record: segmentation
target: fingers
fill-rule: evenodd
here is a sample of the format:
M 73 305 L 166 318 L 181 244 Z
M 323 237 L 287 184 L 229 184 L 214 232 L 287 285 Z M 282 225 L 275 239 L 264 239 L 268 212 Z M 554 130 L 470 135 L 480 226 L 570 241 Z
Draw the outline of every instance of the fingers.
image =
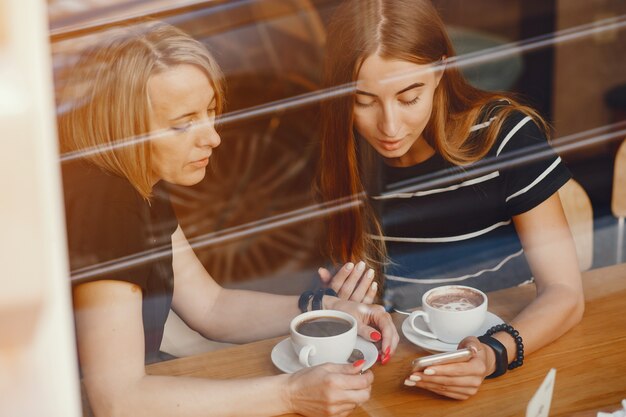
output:
M 367 296 L 370 304 L 375 299 L 377 287 L 372 290 L 371 285 L 376 273 L 371 269 L 367 270 L 365 262 L 361 261 L 355 265 L 350 262 L 344 265 L 334 276 L 325 268 L 319 268 L 318 273 L 323 284 L 328 286 L 334 290 L 341 299 L 359 302 L 364 302 L 364 298 Z
M 460 342 L 458 346 L 458 349 L 466 348 L 470 348 L 473 352 L 475 357 L 479 350 L 482 350 L 483 346 L 481 342 L 476 337 L 472 336 L 468 337 L 467 337 Z
M 365 324 L 359 323 L 357 330 L 358 335 L 364 339 L 373 342 L 379 342 L 382 338 L 382 334 L 375 328 Z
M 484 375 L 484 367 L 479 363 L 473 363 L 473 361 L 469 361 L 461 364 L 447 365 L 446 366 L 442 365 L 437 367 L 430 367 L 425 369 L 421 372 L 415 375 L 423 375 L 429 379 L 434 377 L 457 378 L 468 376 L 469 377 L 478 377 L 482 378 Z
M 372 292 L 372 284 L 376 283 L 372 282 L 375 276 L 375 271 L 372 269 L 368 269 L 356 284 L 356 287 L 353 292 L 350 298 L 351 300 L 368 304 L 371 304 L 376 294 L 376 290 L 374 290 L 374 296 L 368 298 L 372 299 L 368 302 L 365 300 L 366 296 L 370 296 Z
M 363 298 L 362 302 L 366 304 L 370 304 L 374 303 L 375 300 L 378 292 L 378 283 L 375 281 L 370 284 L 370 285 L 364 297 Z
M 326 285 L 330 282 L 332 277 L 330 273 L 326 268 L 321 267 L 318 269 L 318 273 L 323 284 Z
M 457 400 L 465 400 L 469 399 L 472 395 L 460 393 L 452 391 L 433 389 L 429 390 L 439 395 L 443 396 Z
M 357 285 L 360 282 L 366 268 L 365 262 L 361 261 L 352 269 L 351 273 L 347 276 L 339 290 L 335 290 L 340 298 L 345 299 L 349 299 L 355 301 L 360 302 L 361 300 L 353 298 L 353 293 Z
M 371 387 L 366 387 L 368 388 L 357 390 L 350 390 L 345 392 L 346 396 L 346 400 L 351 403 L 358 405 L 362 404 L 368 401 L 370 397 L 371 393 Z
M 484 375 L 484 364 L 481 359 L 475 356 L 470 361 L 466 362 L 430 367 L 421 372 L 416 372 L 411 375 L 405 381 L 405 385 L 427 389 L 438 394 L 457 399 L 466 399 L 477 393 L 479 388 L 483 381 Z
M 359 405 L 369 400 L 371 392 L 371 388 L 374 377 L 372 371 L 368 371 L 362 374 L 354 375 L 339 374 L 328 387 L 334 392 L 341 393 L 341 399 L 337 399 L 337 403 L 345 403 Z
M 381 341 L 381 349 L 379 359 L 382 365 L 387 363 L 396 349 L 399 341 L 399 336 L 391 317 L 381 305 L 367 305 L 361 304 L 359 308 L 363 309 L 362 316 L 368 318 L 362 322 L 359 323 L 358 334 L 362 337 L 373 342 Z M 370 324 L 376 327 L 369 326 Z
M 331 278 L 329 278 L 330 283 L 330 287 L 339 295 L 341 289 L 345 281 L 354 269 L 354 265 L 352 262 L 348 262 Z M 346 297 L 340 297 L 345 298 Z
M 413 380 L 420 379 L 414 382 L 424 381 L 422 382 L 443 386 L 470 387 L 479 387 L 481 384 L 483 379 L 481 377 L 472 375 L 472 376 L 453 377 L 439 376 L 427 376 L 420 373 L 414 373 L 409 379 L 413 378 Z
M 364 364 L 364 362 L 359 366 L 353 366 L 353 364 L 338 364 L 328 363 L 318 366 L 328 372 L 333 373 L 345 375 L 360 375 L 361 370 Z
M 350 403 L 344 403 L 346 404 L 341 404 L 331 408 L 329 411 L 331 416 L 336 417 L 346 417 L 352 413 L 356 407 L 358 405 Z
M 342 398 L 335 398 L 332 402 L 339 403 L 353 403 L 360 404 L 368 400 L 374 378 L 373 373 L 369 370 L 361 374 L 364 363 L 356 367 L 351 364 L 327 364 L 319 366 L 329 373 L 325 385 L 332 392 L 340 394 Z
M 304 369 L 291 375 L 290 379 L 286 385 L 292 387 L 290 392 L 293 411 L 306 416 L 346 416 L 358 406 L 370 398 L 373 375 L 371 371 L 367 371 L 361 374 L 363 363 L 355 367 L 351 364 L 326 364 Z
M 355 375 L 339 374 L 336 380 L 337 382 L 337 388 L 341 389 L 352 390 L 368 390 L 371 386 L 374 379 L 372 371 L 367 371 L 362 374 L 359 373 Z
M 420 381 L 415 384 L 415 388 L 416 387 L 429 390 L 438 394 L 444 396 L 455 399 L 463 400 L 468 398 L 474 395 L 478 392 L 478 387 L 470 386 L 460 386 L 442 385 L 424 381 Z
M 395 326 L 391 317 L 384 309 L 382 306 L 378 305 L 371 306 L 372 312 L 372 321 L 375 326 L 379 328 L 382 334 L 381 352 L 381 362 L 385 359 L 383 355 L 390 356 L 395 353 L 399 340 L 399 336 Z
M 424 375 L 429 379 L 434 376 L 449 377 L 462 377 L 466 376 L 479 377 L 482 379 L 486 373 L 486 365 L 480 356 L 474 356 L 469 361 L 437 366 L 431 366 L 425 369 L 420 373 L 416 373 L 416 375 Z

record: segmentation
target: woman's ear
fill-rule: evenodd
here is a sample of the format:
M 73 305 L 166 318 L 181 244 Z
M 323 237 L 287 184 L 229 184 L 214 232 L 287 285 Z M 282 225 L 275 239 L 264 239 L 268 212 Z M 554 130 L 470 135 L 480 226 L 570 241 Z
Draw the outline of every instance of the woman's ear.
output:
M 447 58 L 444 54 L 441 58 L 436 64 L 436 75 L 435 73 L 436 79 L 436 86 L 438 86 L 442 78 L 446 68 L 447 64 Z

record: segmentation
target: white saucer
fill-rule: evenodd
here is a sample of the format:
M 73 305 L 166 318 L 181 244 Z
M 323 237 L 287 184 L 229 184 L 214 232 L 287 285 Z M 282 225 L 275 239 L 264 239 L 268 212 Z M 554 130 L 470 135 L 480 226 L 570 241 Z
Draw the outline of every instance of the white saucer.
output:
M 457 344 L 446 343 L 439 340 L 430 338 L 417 333 L 411 328 L 409 321 L 409 317 L 407 317 L 402 324 L 402 332 L 408 340 L 416 345 L 421 347 L 427 351 L 432 353 L 453 351 L 457 349 Z M 479 336 L 484 334 L 491 327 L 498 324 L 503 323 L 503 320 L 496 315 L 490 312 L 487 312 L 485 320 L 479 329 L 471 335 L 475 336 Z M 415 318 L 415 326 L 423 330 L 430 331 L 421 316 Z
M 277 368 L 286 373 L 293 373 L 305 368 L 300 363 L 290 343 L 290 338 L 287 338 L 276 344 L 271 353 L 271 357 L 272 361 Z M 362 369 L 365 370 L 374 365 L 378 357 L 378 350 L 374 344 L 358 336 L 355 348 L 359 349 L 364 355 L 365 363 Z

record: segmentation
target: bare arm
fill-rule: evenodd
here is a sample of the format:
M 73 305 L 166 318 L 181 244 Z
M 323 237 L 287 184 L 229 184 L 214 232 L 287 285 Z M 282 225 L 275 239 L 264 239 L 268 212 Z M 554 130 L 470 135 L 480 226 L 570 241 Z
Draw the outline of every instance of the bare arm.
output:
M 343 416 L 368 399 L 373 378 L 372 372 L 360 373 L 360 366 L 329 364 L 303 370 L 294 374 L 239 380 L 212 380 L 200 378 L 157 376 L 145 375 L 144 334 L 142 312 L 142 291 L 135 285 L 120 281 L 103 280 L 79 285 L 74 290 L 74 295 L 78 350 L 87 392 L 96 416 L 186 416 L 268 416 L 296 412 L 309 416 L 328 415 Z M 176 287 L 182 277 L 183 290 L 174 296 L 191 322 L 207 324 L 203 329 L 237 337 L 236 332 L 250 331 L 254 336 L 285 330 L 290 317 L 284 318 L 279 314 L 296 315 L 295 297 L 284 297 L 245 292 L 241 294 L 225 292 L 208 275 L 186 243 L 181 231 L 177 230 L 174 259 Z M 330 297 L 328 306 L 352 313 L 360 323 L 359 332 L 369 334 L 369 323 L 380 326 L 387 344 L 395 350 L 397 335 L 390 316 L 383 311 Z M 254 314 L 270 311 L 265 316 L 280 322 L 274 329 L 255 330 L 243 312 Z M 218 315 L 232 313 L 236 317 L 225 319 Z M 201 274 L 202 279 L 191 279 L 193 272 Z M 182 269 L 183 276 L 176 276 Z
M 553 341 L 565 333 L 581 320 L 584 309 L 584 298 L 574 243 L 557 193 L 530 211 L 514 217 L 513 220 L 535 279 L 537 288 L 537 296 L 511 323 L 523 338 L 525 355 L 535 351 Z M 463 340 L 459 347 L 473 347 L 476 354 L 469 362 L 431 367 L 432 375 L 421 372 L 414 374 L 418 381 L 406 382 L 455 399 L 466 399 L 477 392 L 485 376 L 491 374 L 495 369 L 495 355 L 490 347 L 481 344 L 474 336 Z M 509 363 L 516 359 L 516 346 L 512 337 L 504 332 L 493 335 L 506 346 Z
M 511 323 L 523 336 L 525 353 L 531 353 L 555 340 L 569 330 L 582 319 L 584 308 L 584 297 L 574 242 L 557 193 L 534 209 L 513 218 L 514 223 L 536 282 L 537 296 Z M 494 336 L 506 346 L 510 362 L 515 358 L 516 351 L 515 344 L 509 335 L 501 333 Z
M 173 252 L 173 264 L 175 283 L 172 307 L 189 326 L 204 336 L 213 340 L 241 343 L 287 334 L 290 320 L 298 314 L 297 297 L 275 295 L 249 291 L 223 289 L 212 278 L 198 259 L 179 227 L 172 236 Z
M 78 286 L 74 291 L 78 346 L 85 386 L 96 416 L 138 416 L 208 416 L 274 415 L 288 412 L 289 408 L 286 396 L 287 375 L 232 381 L 218 381 L 195 378 L 159 376 L 146 376 L 144 368 L 144 343 L 142 315 L 142 294 L 140 289 L 133 284 L 117 281 L 98 281 Z
M 206 337 L 215 340 L 242 343 L 287 334 L 290 320 L 300 313 L 297 304 L 298 296 L 285 296 L 249 291 L 223 289 L 213 280 L 198 259 L 180 229 L 173 234 L 175 287 L 172 307 L 188 325 Z M 382 334 L 382 351 L 389 349 L 394 353 L 398 340 L 397 333 L 389 315 L 375 306 L 364 307 L 354 302 L 349 302 L 326 296 L 323 300 L 325 309 L 340 309 L 354 315 L 360 323 L 359 334 L 367 340 L 376 341 L 380 336 L 371 336 L 375 329 L 368 324 L 374 325 Z
M 360 366 L 329 364 L 303 370 L 294 374 L 234 380 L 213 380 L 200 378 L 146 375 L 144 365 L 144 345 L 141 290 L 135 285 L 118 281 L 100 281 L 80 285 L 74 291 L 78 349 L 87 393 L 95 415 L 101 417 L 134 416 L 138 417 L 183 416 L 271 416 L 294 412 L 308 416 L 331 415 L 344 416 L 369 398 L 373 374 L 369 371 L 360 375 Z

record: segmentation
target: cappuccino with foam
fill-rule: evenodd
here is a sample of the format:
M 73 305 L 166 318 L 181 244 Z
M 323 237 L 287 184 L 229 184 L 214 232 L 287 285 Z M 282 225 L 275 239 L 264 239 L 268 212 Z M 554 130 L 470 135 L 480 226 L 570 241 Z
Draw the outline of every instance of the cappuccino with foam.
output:
M 487 297 L 482 291 L 466 286 L 448 285 L 434 288 L 425 293 L 422 298 L 422 310 L 418 310 L 411 313 L 409 320 L 412 329 L 418 334 L 449 343 L 458 343 L 465 337 L 473 334 L 483 323 L 487 310 Z M 424 330 L 415 325 L 414 320 L 418 317 L 422 317 L 430 331 Z
M 460 288 L 455 292 L 439 294 L 434 294 L 430 297 L 427 298 L 426 302 L 433 307 L 440 310 L 449 311 L 465 311 L 473 309 L 481 305 L 483 301 L 482 296 L 478 293 Z

